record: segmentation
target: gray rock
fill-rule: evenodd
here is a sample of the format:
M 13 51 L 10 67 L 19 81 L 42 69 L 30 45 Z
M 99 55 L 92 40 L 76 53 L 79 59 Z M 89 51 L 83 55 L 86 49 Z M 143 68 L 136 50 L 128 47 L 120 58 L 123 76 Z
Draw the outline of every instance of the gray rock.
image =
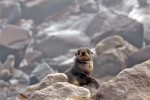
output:
M 80 7 L 79 7 L 81 12 L 86 13 L 96 13 L 100 11 L 99 2 L 95 0 L 85 0 L 87 1 L 83 0 L 78 0 Z
M 0 1 L 0 18 L 3 19 L 4 19 L 3 27 L 4 26 L 8 24 L 14 24 L 19 21 L 19 20 L 21 16 L 21 8 L 19 2 L 16 2 L 7 0 L 4 0 Z
M 88 26 L 86 31 L 84 32 L 90 36 L 93 36 L 91 41 L 94 45 L 96 44 L 103 39 L 109 36 L 115 35 L 119 35 L 121 36 L 127 41 L 134 46 L 141 48 L 143 45 L 144 30 L 143 25 L 142 23 L 138 22 L 137 21 L 130 18 L 126 15 L 119 13 L 114 10 L 110 10 L 106 11 L 103 11 L 96 15 L 95 17 L 89 26 Z
M 132 53 L 127 57 L 126 62 L 126 67 L 131 68 L 129 67 L 133 67 L 133 66 L 144 62 L 150 59 L 150 46 L 149 46 L 142 48 L 137 51 Z
M 127 14 L 134 8 L 138 7 L 138 1 L 136 0 L 132 0 L 132 2 L 129 0 L 101 0 L 101 4 L 104 6 L 109 9 L 113 9 L 121 13 Z
M 68 80 L 68 78 L 65 74 L 61 73 L 53 73 L 55 74 L 50 74 L 46 76 L 42 81 L 41 79 L 41 82 L 35 85 L 33 85 L 29 87 L 22 92 L 20 94 L 20 99 L 23 95 L 25 98 L 29 98 L 32 94 L 33 93 L 38 90 L 41 90 L 50 86 L 53 84 L 55 84 L 57 82 L 67 82 Z
M 137 65 L 132 68 L 130 68 L 126 69 L 119 73 L 116 77 L 109 81 L 102 84 L 101 83 L 101 87 L 98 92 L 96 96 L 95 100 L 149 100 L 150 98 L 149 93 L 150 95 L 150 86 L 149 88 L 150 80 L 150 60 L 147 61 L 141 64 Z
M 100 78 L 107 76 L 114 76 L 116 75 L 121 71 L 126 68 L 126 60 L 127 58 L 130 54 L 131 53 L 138 51 L 138 49 L 127 42 L 125 41 L 123 42 L 126 44 L 122 45 L 122 47 L 115 48 L 111 48 L 111 46 L 108 50 L 104 50 L 102 54 L 100 55 L 95 55 L 94 58 L 94 67 L 95 65 L 93 72 L 93 74 L 91 74 L 95 77 Z M 103 46 L 107 47 L 111 44 L 106 45 L 106 44 Z M 100 50 L 99 52 L 101 52 Z
M 71 49 L 76 48 L 78 48 L 85 45 L 89 45 L 90 43 L 90 38 L 84 34 L 78 31 L 68 30 L 63 30 L 65 31 L 60 31 L 51 33 L 50 32 L 48 37 L 47 35 L 47 38 L 41 41 L 36 41 L 39 42 L 35 47 L 37 49 L 41 51 L 42 51 L 42 53 L 46 56 L 48 56 L 52 58 L 52 57 L 56 57 L 60 55 L 65 54 Z
M 68 83 L 69 82 L 57 82 L 57 83 L 50 86 L 44 89 L 37 91 L 34 92 L 29 98 L 29 100 L 86 100 L 90 99 L 90 93 L 88 89 L 81 87 L 76 86 Z
M 49 74 L 55 73 L 54 72 L 54 71 L 47 63 L 44 63 L 40 64 L 31 72 L 30 77 L 30 84 L 35 84 L 40 81 Z
M 17 79 L 18 80 L 20 84 L 29 85 L 30 82 L 29 77 L 27 74 L 22 71 L 18 69 L 13 69 L 13 72 L 12 79 Z
M 143 23 L 144 27 L 144 39 L 146 43 L 146 45 L 149 45 L 150 43 L 150 33 L 149 35 L 150 29 L 150 20 L 149 19 L 150 15 L 150 11 L 147 9 L 150 9 L 150 4 L 146 6 L 133 9 L 129 14 L 129 18 L 130 17 L 137 20 L 138 21 L 142 23 Z M 146 0 L 142 0 L 141 2 L 145 1 Z
M 26 10 L 25 8 L 23 15 L 23 18 L 28 19 L 34 19 L 35 23 L 41 23 L 48 15 L 52 15 L 58 13 L 62 11 L 66 8 L 72 4 L 73 4 L 73 1 L 71 0 L 54 0 L 56 1 L 52 0 L 35 0 L 37 1 L 32 1 L 28 2 L 25 6 L 26 6 Z M 41 14 L 38 13 L 41 12 Z

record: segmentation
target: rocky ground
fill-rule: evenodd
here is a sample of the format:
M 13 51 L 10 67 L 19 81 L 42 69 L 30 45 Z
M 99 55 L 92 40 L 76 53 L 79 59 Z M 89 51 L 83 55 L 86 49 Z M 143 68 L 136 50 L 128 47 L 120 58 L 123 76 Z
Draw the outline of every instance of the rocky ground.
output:
M 150 23 L 149 17 L 150 15 L 150 0 L 0 0 L 0 100 L 55 100 L 88 100 L 92 99 L 99 100 L 149 100 L 150 98 L 149 94 L 150 78 L 149 71 L 150 63 L 149 58 L 150 60 L 150 29 L 149 31 Z M 95 94 L 93 98 L 91 98 L 91 91 L 84 87 L 80 87 L 67 83 L 67 77 L 62 73 L 72 66 L 74 62 L 74 53 L 82 46 L 86 46 L 94 52 L 93 58 L 94 62 L 94 69 L 92 75 L 94 77 L 99 81 L 101 85 L 99 89 Z

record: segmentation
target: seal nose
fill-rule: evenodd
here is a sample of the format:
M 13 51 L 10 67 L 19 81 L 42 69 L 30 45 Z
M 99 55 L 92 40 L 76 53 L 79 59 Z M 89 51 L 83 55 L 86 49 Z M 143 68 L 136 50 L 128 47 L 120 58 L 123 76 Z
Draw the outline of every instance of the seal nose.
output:
M 82 52 L 82 56 L 85 56 L 86 54 L 86 52 Z

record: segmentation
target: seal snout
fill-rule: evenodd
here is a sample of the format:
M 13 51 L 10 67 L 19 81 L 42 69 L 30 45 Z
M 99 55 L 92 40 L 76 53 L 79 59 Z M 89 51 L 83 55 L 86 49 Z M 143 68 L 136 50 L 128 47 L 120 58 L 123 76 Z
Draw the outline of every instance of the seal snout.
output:
M 76 55 L 76 58 L 81 61 L 86 61 L 91 60 L 92 56 L 92 54 L 93 54 L 91 50 L 85 47 L 82 47 L 79 49 L 78 50 L 75 55 Z

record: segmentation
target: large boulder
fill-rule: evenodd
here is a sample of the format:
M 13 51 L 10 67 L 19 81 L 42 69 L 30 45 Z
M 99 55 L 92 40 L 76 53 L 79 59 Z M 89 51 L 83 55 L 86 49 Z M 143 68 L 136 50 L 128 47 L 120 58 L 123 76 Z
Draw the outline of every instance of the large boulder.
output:
M 9 55 L 13 55 L 15 58 L 15 63 L 14 67 L 16 68 L 20 68 L 19 67 L 24 57 L 24 55 L 26 51 L 27 46 L 26 46 L 22 48 L 12 48 L 4 45 L 0 45 L 0 60 L 3 64 L 4 63 Z
M 11 45 L 19 42 L 23 43 L 21 42 L 29 41 L 31 38 L 30 30 L 24 29 L 20 27 L 13 25 L 9 25 L 5 27 L 0 33 L 0 44 Z
M 0 19 L 3 19 L 3 26 L 9 24 L 14 24 L 18 22 L 21 16 L 21 8 L 19 2 L 15 2 L 14 0 L 1 0 L 0 3 Z
M 51 85 L 57 82 L 67 82 L 68 80 L 67 76 L 64 74 L 58 73 L 54 73 L 56 74 L 51 74 L 47 75 L 43 80 L 42 79 L 40 83 L 33 85 L 27 88 L 27 89 L 20 93 L 22 95 L 27 98 L 30 96 L 32 96 L 30 95 L 36 91 L 36 90 L 40 90 L 46 88 Z
M 90 38 L 84 34 L 80 32 L 71 30 L 67 30 L 63 31 L 60 31 L 52 33 L 49 33 L 49 34 L 46 39 L 39 41 L 36 42 L 40 42 L 36 44 L 35 49 L 37 49 L 41 51 L 42 51 L 42 53 L 46 56 L 48 56 L 52 58 L 52 57 L 56 57 L 60 55 L 65 54 L 69 51 L 68 50 L 75 48 L 78 48 L 85 45 L 89 45 L 90 43 Z
M 41 64 L 40 64 L 31 72 L 30 77 L 30 84 L 32 85 L 38 83 L 40 81 L 49 74 L 55 73 L 54 72 L 54 70 L 45 62 Z
M 149 88 L 150 80 L 150 60 L 148 61 L 143 63 L 135 66 L 133 68 L 129 68 L 124 70 L 118 75 L 116 77 L 111 80 L 107 82 L 104 82 L 99 89 L 99 90 L 96 96 L 95 100 L 149 100 L 150 98 L 149 93 L 150 95 L 150 86 Z
M 108 36 L 115 35 L 119 35 L 121 36 L 130 43 L 137 47 L 142 47 L 143 43 L 143 24 L 136 21 L 123 14 L 118 13 L 113 10 L 106 10 L 108 11 L 103 11 L 97 14 L 93 20 L 89 26 L 88 24 L 87 30 L 85 32 L 87 35 L 92 36 L 93 36 L 92 43 L 95 44 L 99 42 L 101 40 Z
M 70 100 L 68 99 L 73 100 L 90 100 L 90 93 L 88 89 L 81 87 L 76 86 L 68 83 L 69 82 L 57 82 L 57 83 L 52 85 L 47 88 L 34 92 L 29 98 L 29 100 L 42 100 L 40 99 L 47 100 L 55 100 L 53 99 L 60 100 Z
M 61 73 L 54 73 L 56 74 L 51 74 L 46 77 L 39 83 L 35 85 L 28 87 L 25 91 L 21 92 L 17 99 L 18 100 L 42 100 L 40 99 L 45 100 L 55 100 L 53 99 L 60 100 L 64 100 L 69 99 L 73 100 L 80 99 L 78 100 L 86 99 L 86 100 L 90 99 L 90 94 L 89 90 L 82 87 L 79 87 L 68 83 L 68 79 L 66 75 Z
M 146 61 L 150 59 L 150 46 L 148 46 L 143 48 L 142 48 L 137 51 L 132 53 L 127 57 L 126 62 L 126 67 L 133 67 L 133 66 L 141 63 Z
M 96 47 L 97 56 L 96 54 L 94 57 L 94 70 L 92 75 L 95 77 L 100 78 L 104 77 L 110 75 L 108 76 L 113 76 L 117 75 L 120 71 L 126 68 L 126 62 L 125 62 L 128 56 L 131 53 L 138 51 L 138 49 L 130 44 L 126 41 L 125 40 L 120 38 L 121 40 L 122 41 L 118 40 L 118 41 L 113 38 L 115 37 L 110 37 L 105 39 L 101 41 L 100 42 Z
M 132 2 L 129 0 L 101 0 L 101 4 L 107 8 L 114 9 L 119 12 L 127 14 L 134 8 L 135 8 L 139 5 L 138 4 L 137 0 L 132 0 Z
M 144 38 L 147 45 L 149 45 L 150 43 L 150 33 L 149 35 L 150 29 L 150 19 L 149 21 L 150 14 L 149 10 L 150 8 L 150 4 L 149 3 L 145 4 L 146 1 L 147 0 L 141 0 L 143 1 L 139 0 L 140 3 L 144 3 L 144 4 L 140 4 L 144 6 L 133 9 L 129 14 L 129 18 L 130 17 L 137 20 L 138 21 L 142 23 L 143 23 L 144 27 Z M 148 0 L 147 1 L 148 3 Z
M 25 18 L 32 19 L 37 23 L 41 23 L 48 15 L 52 15 L 62 11 L 66 8 L 72 4 L 73 4 L 73 1 L 71 0 L 54 0 L 56 1 L 52 0 L 33 0 L 29 2 L 25 5 L 26 7 L 25 11 L 24 9 L 23 17 Z

